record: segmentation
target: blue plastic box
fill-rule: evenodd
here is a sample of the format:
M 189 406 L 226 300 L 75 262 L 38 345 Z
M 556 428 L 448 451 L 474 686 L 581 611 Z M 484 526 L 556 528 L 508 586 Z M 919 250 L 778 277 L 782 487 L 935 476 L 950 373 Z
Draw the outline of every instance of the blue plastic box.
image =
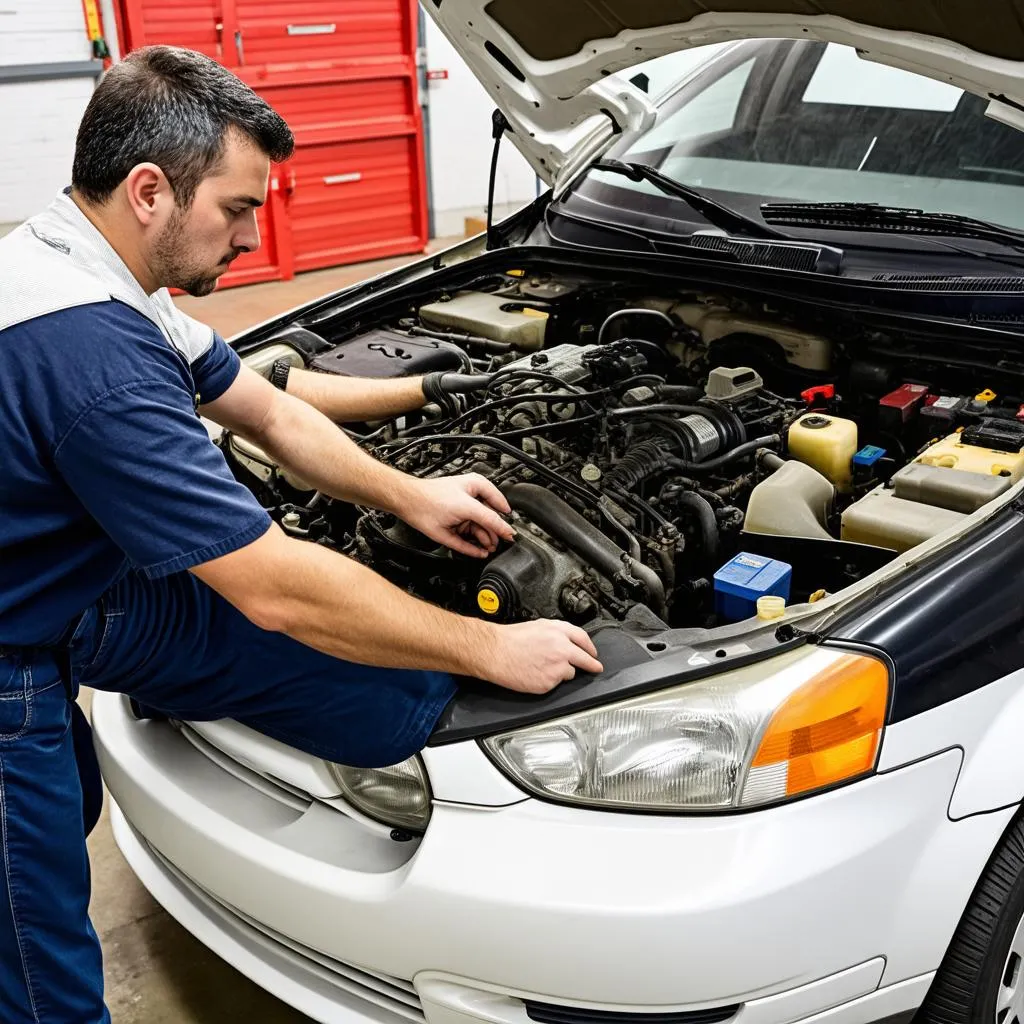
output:
M 756 615 L 758 598 L 766 595 L 780 596 L 788 601 L 791 587 L 792 567 L 787 563 L 757 555 L 741 552 L 714 574 L 715 612 L 723 619 L 730 622 L 737 622 Z

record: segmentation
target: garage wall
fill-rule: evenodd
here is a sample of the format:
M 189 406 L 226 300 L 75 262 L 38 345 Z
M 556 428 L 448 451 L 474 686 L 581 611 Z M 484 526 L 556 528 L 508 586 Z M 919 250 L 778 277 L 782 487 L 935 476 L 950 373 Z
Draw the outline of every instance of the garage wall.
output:
M 47 204 L 55 192 L 69 181 L 76 128 L 96 82 L 94 77 L 88 76 L 21 82 L 4 81 L 5 70 L 45 64 L 64 65 L 89 61 L 91 54 L 85 28 L 81 0 L 0 0 L 0 137 L 4 140 L 3 157 L 0 161 L 0 225 L 19 222 Z

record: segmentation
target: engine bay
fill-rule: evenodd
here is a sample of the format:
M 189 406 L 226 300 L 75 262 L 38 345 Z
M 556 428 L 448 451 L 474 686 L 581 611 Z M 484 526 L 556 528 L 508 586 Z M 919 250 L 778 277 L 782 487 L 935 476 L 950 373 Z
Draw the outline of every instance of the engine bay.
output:
M 652 294 L 641 282 L 614 286 L 562 273 L 514 269 L 449 292 L 435 292 L 370 326 L 322 319 L 284 328 L 246 359 L 264 374 L 279 360 L 320 373 L 376 378 L 429 375 L 425 408 L 387 421 L 342 425 L 353 439 L 376 458 L 418 477 L 480 472 L 498 486 L 511 506 L 516 537 L 484 562 L 439 547 L 392 515 L 322 496 L 241 437 L 225 433 L 218 441 L 231 467 L 287 533 L 324 545 L 365 563 L 407 591 L 451 610 L 505 622 L 537 617 L 561 618 L 583 625 L 626 619 L 655 628 L 708 628 L 781 614 L 785 608 L 834 594 L 1000 498 L 1024 476 L 1024 398 L 1012 392 L 1022 373 L 994 356 L 919 338 L 883 336 L 849 321 L 829 321 L 704 291 Z

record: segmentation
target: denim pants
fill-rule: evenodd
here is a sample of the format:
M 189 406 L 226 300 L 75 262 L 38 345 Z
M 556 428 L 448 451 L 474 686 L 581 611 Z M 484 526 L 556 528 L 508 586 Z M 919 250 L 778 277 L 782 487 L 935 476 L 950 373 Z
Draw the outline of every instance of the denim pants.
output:
M 329 657 L 280 634 L 262 631 L 189 573 L 152 581 L 130 573 L 81 616 L 70 636 L 71 681 L 66 685 L 67 659 L 52 651 L 16 652 L 0 659 L 0 1020 L 4 1023 L 97 1024 L 111 1020 L 104 1006 L 100 947 L 87 915 L 90 883 L 83 814 L 83 790 L 76 759 L 71 700 L 80 684 L 130 695 L 147 713 L 195 721 L 230 718 L 316 756 L 351 765 L 380 766 L 398 763 L 422 748 L 456 686 L 445 673 L 372 668 Z

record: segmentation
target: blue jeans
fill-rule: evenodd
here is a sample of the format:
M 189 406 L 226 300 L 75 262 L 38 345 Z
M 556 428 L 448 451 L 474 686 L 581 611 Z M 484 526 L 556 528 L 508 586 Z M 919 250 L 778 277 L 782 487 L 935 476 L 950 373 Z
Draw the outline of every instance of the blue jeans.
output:
M 80 684 L 130 695 L 149 713 L 190 720 L 233 719 L 316 756 L 351 765 L 380 766 L 398 763 L 422 748 L 456 686 L 445 673 L 371 668 L 329 657 L 280 634 L 263 632 L 187 572 L 153 582 L 132 573 L 119 582 L 79 618 L 70 641 L 71 683 L 66 688 L 61 656 L 52 652 L 17 653 L 0 659 L 0 1020 L 5 1024 L 99 1024 L 110 1019 L 103 1002 L 101 952 L 88 917 L 90 879 L 83 816 L 83 792 L 75 750 L 71 700 Z

